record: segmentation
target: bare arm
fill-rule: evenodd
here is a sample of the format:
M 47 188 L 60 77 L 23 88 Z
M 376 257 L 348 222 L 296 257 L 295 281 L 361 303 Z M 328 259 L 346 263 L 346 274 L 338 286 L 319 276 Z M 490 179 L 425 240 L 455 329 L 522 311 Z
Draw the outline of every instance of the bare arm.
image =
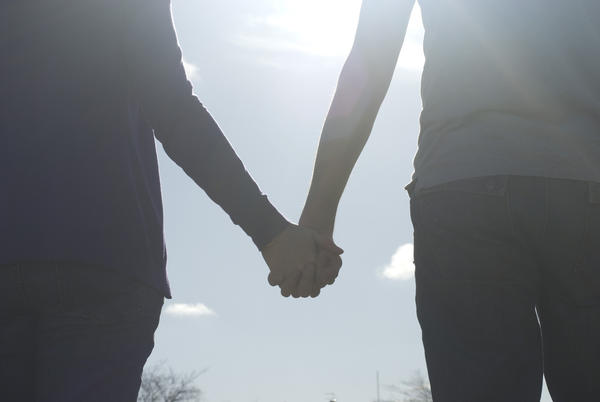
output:
M 337 207 L 351 172 L 370 134 L 381 104 L 388 90 L 402 45 L 410 16 L 415 0 L 364 0 L 362 7 L 354 45 L 341 73 L 337 89 L 322 132 L 311 185 L 301 219 L 300 224 L 314 229 L 323 234 L 332 235 Z

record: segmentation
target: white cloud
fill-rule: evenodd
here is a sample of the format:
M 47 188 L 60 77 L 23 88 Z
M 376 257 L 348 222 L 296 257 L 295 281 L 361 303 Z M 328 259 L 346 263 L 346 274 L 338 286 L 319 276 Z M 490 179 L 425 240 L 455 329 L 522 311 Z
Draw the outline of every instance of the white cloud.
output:
M 179 316 L 191 317 L 210 316 L 216 316 L 216 313 L 211 309 L 205 305 L 201 303 L 193 304 L 173 303 L 168 305 L 165 309 L 165 313 L 170 315 Z
M 197 78 L 198 69 L 197 66 L 185 60 L 182 61 L 187 78 L 190 80 Z
M 412 243 L 401 245 L 392 257 L 390 263 L 386 266 L 385 266 L 381 272 L 381 277 L 392 280 L 408 280 L 413 278 L 414 276 L 415 267 L 413 262 L 414 248 Z

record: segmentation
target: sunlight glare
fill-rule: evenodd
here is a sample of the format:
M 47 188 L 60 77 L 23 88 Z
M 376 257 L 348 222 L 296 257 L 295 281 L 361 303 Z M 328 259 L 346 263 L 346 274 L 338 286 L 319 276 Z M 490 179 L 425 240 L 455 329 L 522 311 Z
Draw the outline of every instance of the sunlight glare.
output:
M 417 71 L 422 71 L 425 62 L 425 58 L 423 50 L 424 26 L 423 26 L 421 10 L 418 4 L 416 4 L 412 12 L 408 26 L 403 46 L 398 61 L 398 67 L 406 70 Z
M 361 4 L 361 0 L 305 0 L 301 1 L 288 1 L 280 2 L 276 12 L 263 18 L 261 22 L 269 28 L 277 32 L 286 34 L 289 39 L 285 44 L 288 50 L 293 50 L 318 56 L 333 57 L 338 57 L 347 55 L 353 42 Z
M 250 17 L 248 29 L 240 40 L 242 45 L 276 53 L 289 52 L 328 58 L 344 58 L 350 51 L 354 38 L 362 0 L 306 0 L 300 1 L 285 0 L 283 1 L 273 1 L 271 12 L 265 15 Z M 425 60 L 423 52 L 423 43 L 424 29 L 419 4 L 413 8 L 403 47 L 398 60 L 398 68 L 418 72 L 422 71 Z

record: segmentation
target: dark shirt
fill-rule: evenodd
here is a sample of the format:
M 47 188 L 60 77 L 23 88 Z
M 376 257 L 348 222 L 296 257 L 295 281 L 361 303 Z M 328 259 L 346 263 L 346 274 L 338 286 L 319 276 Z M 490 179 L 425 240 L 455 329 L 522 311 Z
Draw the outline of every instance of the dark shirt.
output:
M 0 151 L 0 264 L 13 264 L 26 261 L 65 261 L 93 265 L 120 272 L 156 288 L 171 297 L 165 271 L 166 255 L 163 239 L 163 215 L 154 136 L 161 142 L 166 152 L 261 248 L 285 227 L 287 222 L 268 201 L 247 172 L 217 125 L 192 92 L 192 87 L 186 78 L 171 16 L 169 0 L 19 0 L 0 3 L 0 133 L 2 144 Z
M 420 186 L 425 187 L 457 179 L 479 176 L 506 174 L 600 181 L 600 22 L 600 0 L 420 0 L 425 30 L 424 48 L 426 59 L 422 82 L 423 109 L 418 153 L 415 160 L 415 178 Z

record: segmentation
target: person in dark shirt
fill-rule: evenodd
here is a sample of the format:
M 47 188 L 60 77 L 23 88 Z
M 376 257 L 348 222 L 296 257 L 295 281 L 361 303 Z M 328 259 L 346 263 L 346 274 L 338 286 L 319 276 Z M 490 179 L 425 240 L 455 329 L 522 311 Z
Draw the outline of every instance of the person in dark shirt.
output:
M 322 285 L 333 282 L 341 264 L 339 248 L 328 238 L 288 222 L 267 200 L 246 170 L 216 123 L 195 96 L 185 74 L 171 16 L 169 0 L 63 0 L 1 2 L 0 6 L 0 172 L 0 401 L 135 401 L 142 368 L 153 347 L 153 338 L 164 297 L 171 298 L 167 277 L 160 187 L 154 138 L 161 142 L 167 154 L 251 237 L 270 267 L 269 284 L 280 287 L 284 296 L 304 297 L 317 296 Z
M 597 0 L 419 0 L 425 29 L 421 127 L 413 180 L 407 187 L 411 200 L 411 217 L 413 222 L 417 313 L 421 328 L 433 398 L 437 402 L 485 402 L 540 401 L 543 373 L 554 402 L 579 402 L 600 400 L 600 238 L 600 4 Z M 336 210 L 349 175 L 368 138 L 394 71 L 415 0 L 364 0 L 353 49 L 343 69 L 331 108 L 323 130 L 311 186 L 300 223 L 330 237 L 333 233 Z

